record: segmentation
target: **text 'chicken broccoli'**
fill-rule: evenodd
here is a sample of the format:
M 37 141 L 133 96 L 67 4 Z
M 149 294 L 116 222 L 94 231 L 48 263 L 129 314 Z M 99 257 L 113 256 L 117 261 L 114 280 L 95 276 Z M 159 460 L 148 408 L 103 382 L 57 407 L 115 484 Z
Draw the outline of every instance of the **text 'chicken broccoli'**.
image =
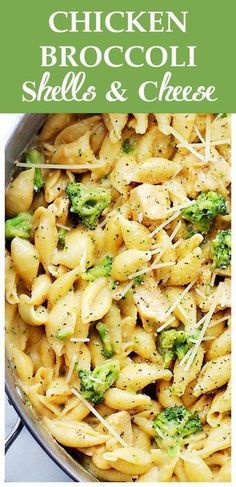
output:
M 231 258 L 231 230 L 223 230 L 218 232 L 215 238 L 212 242 L 212 247 L 211 249 L 214 266 L 216 268 L 221 269 L 225 269 L 229 267 L 230 266 Z
M 104 209 L 108 207 L 111 201 L 111 192 L 109 189 L 88 187 L 81 183 L 74 182 L 67 185 L 66 191 L 69 197 L 71 203 L 71 207 L 70 211 L 77 214 L 84 225 L 90 229 L 95 229 L 97 225 L 99 217 Z
M 184 443 L 185 438 L 198 432 L 202 431 L 202 424 L 197 413 L 193 413 L 191 412 L 183 406 L 166 407 L 162 412 L 157 415 L 153 423 L 153 427 L 155 431 L 155 439 L 158 446 L 162 449 L 167 452 L 169 456 L 176 456 L 178 453 L 180 448 Z
M 159 336 L 159 345 L 160 353 L 162 354 L 164 362 L 164 366 L 168 368 L 172 360 L 177 357 L 180 360 L 185 356 L 187 352 L 193 345 L 195 340 L 197 340 L 199 336 L 199 331 L 197 330 L 193 333 L 183 330 L 169 329 L 169 330 L 161 332 Z
M 192 223 L 192 231 L 196 233 L 200 233 L 204 234 L 208 232 L 211 224 L 217 215 L 225 215 L 228 213 L 226 203 L 225 197 L 218 193 L 213 191 L 210 191 L 206 193 L 201 193 L 194 202 L 193 204 L 183 210 L 182 211 L 182 217 L 186 220 Z
M 40 164 L 44 163 L 44 159 L 43 155 L 39 153 L 36 149 L 33 149 L 26 153 L 26 162 L 30 164 Z M 39 192 L 42 188 L 44 184 L 43 176 L 41 168 L 35 168 L 34 175 L 34 190 L 35 192 Z
M 97 322 L 96 328 L 99 334 L 103 347 L 103 352 L 102 352 L 105 358 L 111 358 L 114 352 L 113 353 L 113 348 L 111 342 L 107 327 L 101 322 L 99 322 L 98 324 Z
M 107 360 L 99 365 L 92 371 L 85 370 L 81 369 L 77 371 L 80 379 L 81 394 L 87 399 L 94 403 L 94 404 L 98 404 L 102 402 L 104 398 L 104 394 L 112 385 L 118 378 L 120 369 L 120 365 L 118 360 Z
M 105 256 L 98 264 L 94 266 L 87 270 L 87 272 L 82 275 L 83 279 L 87 280 L 92 281 L 100 277 L 109 277 L 111 274 L 112 262 L 113 258 L 109 256 Z
M 30 233 L 32 228 L 32 216 L 30 213 L 26 212 L 24 213 L 20 213 L 16 216 L 14 218 L 8 219 L 5 223 L 5 233 L 6 239 L 13 239 L 14 237 L 18 237 L 27 239 L 30 237 Z

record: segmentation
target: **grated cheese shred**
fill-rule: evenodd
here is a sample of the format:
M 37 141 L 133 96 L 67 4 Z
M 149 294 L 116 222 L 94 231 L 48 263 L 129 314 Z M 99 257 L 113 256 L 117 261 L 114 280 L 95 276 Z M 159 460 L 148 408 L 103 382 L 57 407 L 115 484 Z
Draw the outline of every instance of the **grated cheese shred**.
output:
M 200 131 L 196 125 L 194 125 L 194 129 L 199 139 L 202 143 L 205 143 L 205 140 L 202 135 Z
M 184 297 L 194 285 L 196 283 L 197 279 L 196 277 L 192 282 L 188 284 L 188 285 L 184 290 L 179 296 L 166 313 L 166 317 L 170 315 L 178 305 Z
M 122 299 L 129 290 L 131 287 L 132 289 L 133 284 L 133 280 L 129 280 L 131 281 L 120 291 L 113 293 L 113 299 L 118 300 Z
M 162 325 L 156 330 L 158 334 L 160 332 L 171 324 L 175 319 L 175 317 L 171 317 L 169 320 Z
M 170 238 L 171 241 L 171 243 L 178 232 L 181 227 L 182 223 L 180 220 L 175 227 L 169 238 Z
M 180 215 L 180 211 L 178 211 L 168 219 L 161 224 L 152 232 L 147 236 L 150 238 L 151 238 L 155 235 L 162 229 L 170 223 Z
M 189 142 L 176 130 L 171 126 L 168 127 L 168 128 L 171 134 L 182 143 L 185 148 L 189 150 L 192 154 L 203 162 L 205 162 L 205 158 L 195 150 Z
M 217 301 L 216 296 L 212 303 L 210 310 L 205 317 L 206 318 L 201 331 L 200 332 L 199 337 L 196 343 L 193 348 L 192 352 L 187 363 L 185 367 L 185 371 L 188 371 L 192 364 L 194 360 L 202 341 L 206 331 L 208 327 L 212 316 L 215 310 L 217 303 Z
M 66 377 L 66 383 L 69 383 L 73 374 L 75 366 L 76 363 L 78 358 L 77 355 L 73 354 L 70 365 L 67 376 Z
M 94 415 L 103 425 L 119 443 L 124 447 L 128 447 L 127 443 L 125 442 L 113 428 L 98 412 L 79 392 L 75 389 L 73 387 L 71 390 L 74 395 L 78 397 L 81 401 Z
M 206 163 L 209 161 L 211 154 L 210 143 L 211 145 L 211 118 L 209 114 L 208 114 L 206 118 L 206 138 L 205 155 L 205 161 Z
M 56 226 L 60 228 L 65 229 L 67 231 L 71 231 L 72 229 L 72 228 L 59 223 L 56 223 Z
M 216 326 L 215 325 L 228 320 L 231 318 L 231 315 L 227 314 L 229 315 L 226 315 L 223 317 L 217 320 L 214 320 L 210 323 L 209 328 L 214 327 L 212 326 Z

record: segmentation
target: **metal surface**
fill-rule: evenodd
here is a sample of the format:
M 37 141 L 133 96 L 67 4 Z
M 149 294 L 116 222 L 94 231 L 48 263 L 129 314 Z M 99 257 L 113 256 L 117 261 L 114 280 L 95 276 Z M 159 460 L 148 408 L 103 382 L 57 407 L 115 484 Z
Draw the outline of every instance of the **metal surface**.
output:
M 20 420 L 19 416 L 13 428 L 9 434 L 5 439 L 5 454 L 6 454 L 11 446 L 22 430 L 24 426 L 24 425 L 21 419 Z
M 18 414 L 22 422 L 27 428 L 35 439 L 44 450 L 67 475 L 73 480 L 79 482 L 81 481 L 86 482 L 98 482 L 98 480 L 83 467 L 76 459 L 55 441 L 38 418 L 32 413 L 30 408 L 24 402 L 24 396 L 16 385 L 16 380 L 7 357 L 6 359 L 6 392 L 10 402 Z M 46 115 L 38 114 L 27 114 L 19 117 L 16 124 L 11 132 L 6 144 L 6 152 L 5 156 L 6 166 L 6 185 L 9 181 L 14 168 L 13 163 L 37 133 L 42 125 Z M 9 447 L 17 436 L 20 431 L 16 427 L 11 443 L 7 445 Z

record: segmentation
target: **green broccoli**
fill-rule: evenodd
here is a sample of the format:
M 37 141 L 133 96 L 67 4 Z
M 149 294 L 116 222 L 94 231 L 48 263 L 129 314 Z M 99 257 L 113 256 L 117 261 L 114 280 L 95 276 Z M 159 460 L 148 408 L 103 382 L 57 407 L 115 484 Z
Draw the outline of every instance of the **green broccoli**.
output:
M 164 360 L 164 366 L 168 368 L 172 360 L 176 357 L 180 360 L 184 357 L 187 352 L 193 345 L 193 340 L 197 340 L 199 336 L 199 330 L 196 330 L 193 334 L 189 331 L 179 330 L 173 329 L 169 329 L 169 330 L 161 332 L 159 336 L 159 348 Z
M 106 326 L 101 322 L 99 322 L 98 324 L 97 322 L 96 328 L 99 334 L 103 347 L 103 352 L 104 357 L 108 359 L 111 358 L 114 352 L 112 346 L 109 334 Z
M 58 231 L 58 236 L 57 245 L 58 249 L 63 250 L 65 246 L 66 240 L 65 240 L 67 232 L 67 230 L 63 228 L 60 228 Z
M 118 378 L 120 369 L 120 365 L 118 360 L 107 360 L 99 365 L 92 371 L 85 370 L 81 369 L 78 370 L 78 374 L 80 379 L 81 391 L 82 395 L 87 399 L 91 401 L 95 404 L 101 403 L 104 399 L 104 394 L 112 385 Z
M 32 216 L 30 213 L 26 212 L 24 213 L 20 213 L 16 216 L 14 218 L 8 219 L 5 223 L 5 233 L 6 239 L 13 239 L 14 237 L 18 237 L 27 239 L 30 237 L 30 233 L 32 228 Z
M 138 285 L 143 283 L 144 282 L 144 278 L 143 275 L 138 275 L 140 276 L 137 276 L 133 278 L 134 284 L 134 285 Z
M 158 446 L 166 451 L 169 456 L 176 456 L 184 442 L 185 438 L 198 432 L 202 431 L 202 424 L 197 413 L 193 413 L 191 412 L 183 406 L 166 407 L 162 412 L 158 414 L 153 422 L 153 427 L 156 434 L 155 439 Z
M 212 245 L 211 250 L 214 266 L 215 268 L 224 269 L 228 268 L 230 266 L 231 258 L 231 230 L 223 230 L 218 232 L 215 238 L 212 242 Z
M 104 209 L 108 207 L 111 201 L 111 191 L 100 187 L 98 188 L 89 187 L 81 183 L 74 182 L 67 185 L 66 191 L 68 195 L 71 202 L 71 207 L 70 211 L 77 214 L 84 225 L 90 229 L 95 229 L 97 225 L 99 217 Z
M 128 153 L 126 154 L 133 152 L 134 149 L 130 142 L 130 140 L 131 139 L 127 138 L 123 141 L 122 146 L 122 148 L 123 152 Z
M 33 149 L 26 153 L 26 162 L 32 164 L 40 164 L 44 163 L 44 159 L 42 154 L 40 153 L 35 149 Z M 34 188 L 35 192 L 39 192 L 42 188 L 44 186 L 44 182 L 42 172 L 43 171 L 39 168 L 35 168 L 34 177 Z
M 217 215 L 224 215 L 228 214 L 225 197 L 218 193 L 213 191 L 209 191 L 208 193 L 201 193 L 197 198 L 193 204 L 183 210 L 182 211 L 182 217 L 193 224 L 192 229 L 193 232 L 198 232 L 204 234 L 208 232 L 211 224 Z
M 87 270 L 87 272 L 82 275 L 83 279 L 90 281 L 94 281 L 96 279 L 100 277 L 109 277 L 111 274 L 112 263 L 113 259 L 109 256 L 105 256 L 98 264 L 94 266 Z

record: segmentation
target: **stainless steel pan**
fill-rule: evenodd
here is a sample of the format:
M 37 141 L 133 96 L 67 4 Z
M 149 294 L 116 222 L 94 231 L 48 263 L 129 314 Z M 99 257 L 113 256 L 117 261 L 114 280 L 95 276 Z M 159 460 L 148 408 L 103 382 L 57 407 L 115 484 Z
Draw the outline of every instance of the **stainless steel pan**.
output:
M 16 381 L 10 364 L 6 357 L 6 392 L 10 403 L 15 409 L 19 416 L 19 418 L 13 430 L 6 440 L 6 452 L 21 430 L 24 424 L 35 439 L 43 449 L 68 476 L 75 481 L 93 481 L 98 481 L 93 475 L 86 471 L 76 458 L 76 452 L 73 456 L 73 451 L 68 452 L 56 442 L 46 430 L 38 418 L 32 414 L 30 410 L 24 402 L 24 396 L 21 391 L 16 385 Z M 46 116 L 42 114 L 27 114 L 19 117 L 9 136 L 6 145 L 5 161 L 6 167 L 6 185 L 9 181 L 13 170 L 13 162 L 26 147 L 39 130 Z

